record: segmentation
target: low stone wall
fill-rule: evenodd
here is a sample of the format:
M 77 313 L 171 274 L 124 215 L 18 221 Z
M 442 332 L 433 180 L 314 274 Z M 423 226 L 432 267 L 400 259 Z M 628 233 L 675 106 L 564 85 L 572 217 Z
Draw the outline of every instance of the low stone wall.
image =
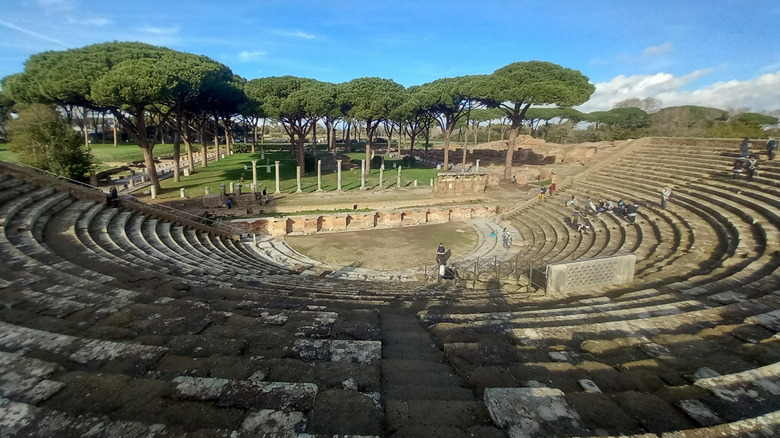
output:
M 629 283 L 633 280 L 636 258 L 632 253 L 628 255 L 620 255 L 577 261 L 552 263 L 547 268 L 547 293 L 553 293 L 574 290 L 602 285 L 621 284 Z
M 353 213 L 338 213 L 330 215 L 300 216 L 293 216 L 282 218 L 262 218 L 235 221 L 230 224 L 251 233 L 265 234 L 277 237 L 292 234 L 313 234 L 321 232 L 328 232 L 382 229 L 466 220 L 473 218 L 488 218 L 500 213 L 499 207 L 494 206 L 479 205 L 471 207 L 441 207 L 425 209 L 413 209 L 398 211 L 359 212 Z

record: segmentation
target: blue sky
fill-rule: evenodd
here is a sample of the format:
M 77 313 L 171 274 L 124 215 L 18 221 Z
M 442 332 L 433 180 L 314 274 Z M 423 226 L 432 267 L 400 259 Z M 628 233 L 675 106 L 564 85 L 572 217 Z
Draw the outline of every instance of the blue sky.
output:
M 302 0 L 290 1 L 183 1 L 3 0 L 0 4 L 0 77 L 22 71 L 29 55 L 48 50 L 63 50 L 106 41 L 139 41 L 208 56 L 223 63 L 246 79 L 287 74 L 340 83 L 363 75 L 390 78 L 408 87 L 443 77 L 487 73 L 514 61 L 545 60 L 582 71 L 598 88 L 592 99 L 580 109 L 591 111 L 611 108 L 616 101 L 631 97 L 657 97 L 664 106 L 689 104 L 768 111 L 780 109 L 780 0 L 721 0 L 545 1 L 519 0 L 377 1 Z

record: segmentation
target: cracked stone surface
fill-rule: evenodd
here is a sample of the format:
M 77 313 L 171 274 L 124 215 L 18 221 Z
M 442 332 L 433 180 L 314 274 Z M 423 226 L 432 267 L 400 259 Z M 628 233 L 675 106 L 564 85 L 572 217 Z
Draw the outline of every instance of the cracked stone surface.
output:
M 509 428 L 510 436 L 522 437 L 575 436 L 583 432 L 580 416 L 568 403 L 563 392 L 557 389 L 546 388 L 485 388 L 484 400 L 493 422 L 500 427 Z

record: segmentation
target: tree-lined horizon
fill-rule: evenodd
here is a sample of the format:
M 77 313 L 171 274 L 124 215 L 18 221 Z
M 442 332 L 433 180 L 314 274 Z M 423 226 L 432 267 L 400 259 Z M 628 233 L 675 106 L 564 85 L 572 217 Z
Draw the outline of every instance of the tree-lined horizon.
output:
M 261 143 L 267 121 L 280 124 L 290 141 L 290 153 L 305 174 L 306 170 L 306 141 L 316 141 L 318 123 L 323 123 L 329 151 L 334 151 L 336 126 L 341 124 L 346 152 L 350 150 L 351 138 L 365 135 L 367 165 L 378 137 L 383 134 L 391 146 L 393 134 L 409 137 L 412 156 L 417 138 L 423 135 L 427 147 L 434 126 L 441 130 L 444 143 L 444 169 L 450 165 L 449 148 L 455 130 L 472 130 L 476 142 L 480 122 L 501 126 L 501 139 L 508 133 L 505 179 L 510 177 L 512 157 L 518 137 L 524 132 L 568 141 L 578 122 L 589 122 L 589 139 L 617 139 L 655 133 L 658 125 L 674 132 L 690 132 L 692 126 L 701 128 L 698 132 L 713 132 L 723 125 L 724 115 L 715 109 L 659 110 L 661 102 L 653 98 L 626 100 L 611 110 L 585 114 L 571 108 L 585 103 L 596 89 L 581 72 L 546 61 L 515 62 L 487 74 L 443 78 L 407 88 L 387 78 L 364 77 L 337 84 L 293 76 L 246 79 L 235 75 L 229 67 L 206 57 L 136 42 L 108 42 L 70 50 L 44 52 L 29 57 L 23 72 L 3 78 L 1 100 L 4 121 L 14 102 L 39 103 L 60 107 L 71 124 L 80 119 L 85 145 L 88 149 L 88 113 L 112 117 L 116 143 L 116 128 L 120 128 L 142 151 L 151 182 L 159 188 L 153 156 L 154 145 L 163 138 L 163 131 L 173 131 L 175 175 L 177 182 L 182 141 L 190 172 L 194 172 L 193 148 L 198 141 L 203 154 L 202 166 L 207 166 L 206 151 L 211 142 L 219 160 L 221 140 L 230 151 L 236 129 L 252 130 L 251 152 L 256 150 L 259 124 Z M 777 118 L 748 113 L 733 121 L 734 133 L 777 122 Z M 689 121 L 678 130 L 674 116 Z

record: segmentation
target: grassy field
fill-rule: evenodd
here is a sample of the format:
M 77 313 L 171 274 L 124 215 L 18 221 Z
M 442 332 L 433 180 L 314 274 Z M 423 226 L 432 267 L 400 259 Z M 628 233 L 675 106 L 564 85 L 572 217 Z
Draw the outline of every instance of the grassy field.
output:
M 247 192 L 252 181 L 251 160 L 258 160 L 257 168 L 259 191 L 266 187 L 269 193 L 275 192 L 275 174 L 274 161 L 280 161 L 280 191 L 288 193 L 297 191 L 296 166 L 294 159 L 287 151 L 276 150 L 265 153 L 265 160 L 261 159 L 261 153 L 234 154 L 218 161 L 209 163 L 208 168 L 196 167 L 195 173 L 188 176 L 182 176 L 179 184 L 170 179 L 161 181 L 162 191 L 157 195 L 162 199 L 179 197 L 179 188 L 184 187 L 189 198 L 205 195 L 205 186 L 210 186 L 211 193 L 219 193 L 221 184 L 238 183 L 242 177 Z M 430 185 L 430 179 L 436 177 L 437 170 L 429 168 L 404 168 L 401 172 L 401 186 L 411 185 L 416 178 L 419 185 Z M 360 188 L 361 179 L 359 169 L 342 170 L 342 189 L 347 190 Z M 397 181 L 397 169 L 393 169 L 393 164 L 400 165 L 400 160 L 385 160 L 386 171 L 383 176 L 383 184 L 385 188 L 394 187 Z M 317 191 L 317 175 L 315 169 L 301 179 L 301 189 L 304 193 Z M 322 173 L 322 189 L 326 191 L 337 189 L 337 172 Z M 379 169 L 372 169 L 370 174 L 366 179 L 366 187 L 373 187 L 379 185 Z M 270 163 L 270 173 L 267 166 L 266 162 Z M 243 170 L 245 164 L 248 170 Z
M 8 148 L 8 143 L 0 143 L 0 160 L 10 162 L 18 162 L 17 153 L 11 152 Z
M 161 199 L 178 198 L 180 188 L 185 187 L 188 197 L 204 196 L 206 186 L 210 187 L 212 193 L 219 193 L 221 183 L 229 186 L 230 181 L 237 183 L 243 177 L 246 192 L 252 180 L 251 160 L 258 160 L 258 182 L 260 189 L 265 188 L 270 192 L 275 192 L 275 176 L 274 161 L 280 161 L 280 191 L 288 193 L 295 192 L 297 188 L 296 175 L 296 163 L 284 144 L 263 144 L 267 151 L 263 160 L 260 152 L 254 153 L 234 154 L 218 161 L 211 161 L 206 168 L 196 167 L 195 172 L 187 177 L 182 175 L 180 183 L 175 183 L 171 178 L 161 181 L 161 192 L 157 194 Z M 127 163 L 143 161 L 143 156 L 139 147 L 131 143 L 124 143 L 114 147 L 113 143 L 94 143 L 90 145 L 94 160 L 98 165 L 98 171 L 107 170 Z M 436 178 L 437 173 L 436 169 L 426 168 L 403 168 L 401 172 L 401 186 L 411 186 L 416 179 L 420 186 L 430 185 L 430 178 Z M 386 188 L 395 187 L 397 182 L 397 166 L 403 166 L 400 160 L 386 159 L 382 185 Z M 342 173 L 342 190 L 359 189 L 361 182 L 360 169 L 344 169 Z M 301 179 L 301 189 L 305 192 L 313 192 L 317 190 L 316 167 Z M 322 172 L 322 189 L 326 191 L 337 190 L 337 172 Z M 158 157 L 171 155 L 173 151 L 173 144 L 157 144 L 154 149 L 154 155 Z M 0 160 L 17 162 L 16 154 L 8 150 L 7 144 L 0 144 Z M 370 188 L 379 186 L 379 169 L 371 169 L 370 175 L 366 176 L 366 186 Z M 355 152 L 346 154 L 357 163 L 366 156 L 363 152 Z M 320 156 L 328 156 L 327 152 L 320 151 Z M 270 173 L 267 169 L 266 162 L 270 164 Z M 128 174 L 124 172 L 113 176 Z

